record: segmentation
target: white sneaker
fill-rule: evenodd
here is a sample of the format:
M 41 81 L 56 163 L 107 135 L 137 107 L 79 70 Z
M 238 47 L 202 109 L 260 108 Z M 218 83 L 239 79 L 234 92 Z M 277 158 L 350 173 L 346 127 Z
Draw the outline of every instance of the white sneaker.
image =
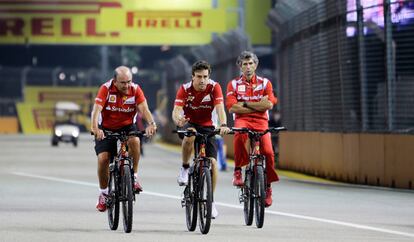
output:
M 177 181 L 180 187 L 181 186 L 187 185 L 188 181 L 188 176 L 189 168 L 185 169 L 184 167 L 181 167 L 179 173 L 178 178 L 177 176 Z
M 213 219 L 217 218 L 219 214 L 217 209 L 216 208 L 214 201 L 212 204 L 212 210 L 211 214 L 212 218 Z

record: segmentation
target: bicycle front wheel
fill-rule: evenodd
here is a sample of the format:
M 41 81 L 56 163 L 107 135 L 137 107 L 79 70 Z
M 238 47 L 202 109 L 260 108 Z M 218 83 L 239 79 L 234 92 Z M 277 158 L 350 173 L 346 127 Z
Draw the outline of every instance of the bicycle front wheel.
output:
M 109 198 L 108 211 L 107 209 L 108 214 L 108 218 L 109 226 L 111 230 L 115 230 L 118 228 L 119 218 L 119 197 L 118 182 L 118 178 L 115 170 L 114 170 L 110 172 L 109 185 L 108 190 Z
M 257 228 L 261 228 L 263 227 L 265 211 L 265 187 L 264 174 L 264 170 L 262 166 L 256 166 L 255 181 L 255 196 L 256 194 L 255 202 L 256 220 L 256 224 Z
M 133 197 L 132 182 L 131 171 L 129 166 L 124 164 L 123 168 L 122 181 L 122 202 L 123 218 L 124 230 L 126 233 L 130 233 L 132 229 L 133 217 Z
M 186 219 L 187 227 L 189 231 L 194 231 L 196 227 L 197 217 L 197 210 L 198 206 L 197 199 L 197 195 L 195 191 L 194 176 L 194 174 L 189 174 L 188 183 L 188 184 L 185 189 L 184 194 L 185 203 L 186 215 Z
M 248 226 L 252 225 L 253 219 L 254 203 L 254 199 L 253 195 L 254 181 L 253 172 L 250 170 L 246 170 L 245 174 L 245 178 L 242 197 L 243 195 L 244 210 L 244 214 L 245 224 Z
M 207 234 L 209 231 L 211 223 L 212 201 L 213 198 L 212 185 L 210 169 L 209 169 L 205 167 L 202 169 L 202 173 L 200 177 L 199 188 L 199 216 L 200 216 L 199 220 L 199 224 L 200 230 L 202 234 Z

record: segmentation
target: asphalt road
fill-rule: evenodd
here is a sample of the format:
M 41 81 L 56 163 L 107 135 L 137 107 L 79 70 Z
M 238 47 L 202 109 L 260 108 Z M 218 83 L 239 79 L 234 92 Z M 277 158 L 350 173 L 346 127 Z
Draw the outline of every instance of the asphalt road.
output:
M 95 210 L 95 205 L 98 194 L 96 171 L 96 159 L 93 149 L 92 137 L 82 136 L 77 149 L 67 143 L 54 148 L 50 146 L 50 136 L 0 135 L 0 242 L 23 241 L 84 241 L 93 242 L 103 241 L 257 241 L 414 241 L 414 195 L 413 191 L 305 181 L 283 176 L 280 182 L 273 185 L 274 197 L 274 204 L 266 210 L 265 223 L 262 229 L 244 225 L 242 208 L 238 201 L 238 190 L 231 186 L 231 172 L 220 172 L 215 198 L 219 212 L 219 217 L 213 221 L 210 231 L 207 235 L 202 235 L 197 228 L 195 232 L 188 232 L 185 223 L 184 210 L 181 206 L 180 201 L 183 189 L 177 185 L 176 180 L 180 163 L 180 156 L 177 151 L 161 144 L 146 144 L 145 154 L 140 163 L 140 180 L 145 192 L 138 196 L 134 209 L 133 231 L 129 234 L 124 234 L 121 223 L 117 231 L 111 231 L 108 226 L 106 213 L 100 213 Z

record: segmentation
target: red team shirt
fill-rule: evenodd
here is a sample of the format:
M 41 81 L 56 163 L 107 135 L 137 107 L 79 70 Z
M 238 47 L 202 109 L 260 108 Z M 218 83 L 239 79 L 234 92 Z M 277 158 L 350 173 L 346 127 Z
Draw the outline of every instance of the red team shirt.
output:
M 228 110 L 236 103 L 245 101 L 250 102 L 257 102 L 261 100 L 261 98 L 267 95 L 269 101 L 273 103 L 274 106 L 277 102 L 277 98 L 274 96 L 271 82 L 266 78 L 254 75 L 249 83 L 244 76 L 234 79 L 228 83 L 227 89 L 226 102 L 226 106 Z M 243 127 L 252 128 L 256 130 L 262 129 L 266 129 L 268 126 L 269 115 L 267 110 L 264 112 L 257 112 L 246 114 L 234 114 L 233 117 L 235 121 L 235 127 Z M 253 125 L 251 127 L 245 126 L 249 124 Z
M 245 101 L 250 102 L 259 102 L 263 96 L 268 96 L 268 100 L 275 104 L 277 103 L 277 99 L 274 95 L 272 85 L 268 79 L 254 75 L 250 83 L 246 80 L 245 76 L 234 79 L 230 81 L 227 87 L 226 104 L 227 109 L 230 109 L 236 103 Z M 234 127 L 244 127 L 259 131 L 264 130 L 268 128 L 268 120 L 269 118 L 268 111 L 263 112 L 257 112 L 246 114 L 234 114 Z M 270 134 L 270 132 L 261 138 L 261 145 L 260 149 L 262 154 L 265 155 L 266 159 L 267 184 L 279 180 L 278 176 L 274 168 L 274 156 Z M 235 167 L 241 167 L 247 165 L 249 161 L 247 150 L 245 148 L 245 141 L 249 138 L 247 134 L 236 133 L 234 136 L 234 143 Z
M 218 83 L 210 79 L 205 90 L 203 91 L 196 91 L 192 85 L 192 82 L 184 83 L 179 89 L 177 93 L 175 101 L 175 105 L 183 107 L 185 117 L 189 118 L 189 122 L 192 123 L 203 126 L 213 126 L 212 117 L 212 111 L 215 105 L 223 103 L 223 99 L 222 90 Z
M 127 95 L 125 95 L 118 91 L 118 90 L 112 82 L 114 80 L 110 80 L 101 86 L 95 99 L 95 104 L 101 105 L 103 108 L 100 119 L 99 118 L 99 123 L 104 129 L 115 130 L 125 127 L 134 123 L 134 117 L 137 111 L 137 105 L 145 101 L 146 100 L 144 94 L 142 90 L 137 84 L 133 83 L 129 89 Z

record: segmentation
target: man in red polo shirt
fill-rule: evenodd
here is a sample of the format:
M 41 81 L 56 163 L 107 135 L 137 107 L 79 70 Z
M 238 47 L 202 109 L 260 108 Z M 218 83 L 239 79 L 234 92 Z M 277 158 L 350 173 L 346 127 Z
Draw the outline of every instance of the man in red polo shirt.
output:
M 95 136 L 95 150 L 98 157 L 98 173 L 100 193 L 96 207 L 100 212 L 106 211 L 106 199 L 108 192 L 109 168 L 109 163 L 111 155 L 115 155 L 117 151 L 116 140 L 110 139 L 105 139 L 103 130 L 108 130 L 117 132 L 122 131 L 131 131 L 136 130 L 136 126 L 133 122 L 138 110 L 149 125 L 146 129 L 146 134 L 149 138 L 156 133 L 156 125 L 149 109 L 143 92 L 137 84 L 132 83 L 132 71 L 127 67 L 121 66 L 115 69 L 114 78 L 103 84 L 100 88 L 96 97 L 91 116 L 91 130 Z M 137 179 L 138 163 L 140 156 L 140 143 L 138 137 L 130 137 L 128 140 L 129 153 L 133 160 L 133 167 L 135 179 L 134 191 L 142 191 L 142 188 Z
M 237 60 L 237 64 L 240 68 L 242 75 L 230 81 L 227 86 L 226 106 L 230 113 L 233 113 L 234 121 L 234 127 L 241 128 L 248 128 L 257 131 L 263 131 L 268 128 L 268 122 L 269 118 L 268 111 L 278 102 L 274 95 L 271 82 L 267 79 L 256 75 L 256 70 L 259 62 L 257 57 L 254 53 L 247 51 L 243 51 Z M 247 165 L 249 161 L 248 154 L 249 141 L 248 134 L 244 133 L 236 133 L 234 137 L 234 149 L 235 167 L 233 181 L 233 186 L 242 186 L 243 182 L 241 170 L 241 167 Z M 276 172 L 274 169 L 274 152 L 273 154 L 270 132 L 261 138 L 261 152 L 266 158 L 266 167 L 267 183 L 265 204 L 268 208 L 272 203 L 272 192 L 271 183 L 279 180 Z
M 201 133 L 207 133 L 214 130 L 212 119 L 212 112 L 215 107 L 220 128 L 220 134 L 223 135 L 230 131 L 227 125 L 227 120 L 224 107 L 222 89 L 218 83 L 210 79 L 211 69 L 210 65 L 205 61 L 196 61 L 192 67 L 192 81 L 184 84 L 180 87 L 177 93 L 173 110 L 172 115 L 173 120 L 178 127 L 185 129 L 195 129 Z M 183 137 L 182 148 L 182 165 L 177 181 L 180 186 L 187 184 L 188 178 L 189 162 L 194 144 L 195 136 L 191 137 Z M 216 163 L 217 152 L 215 136 L 209 138 L 206 148 L 206 156 L 212 159 L 212 176 L 213 194 L 215 189 L 217 177 L 217 161 Z M 213 201 L 212 208 L 212 218 L 218 217 L 218 212 Z

